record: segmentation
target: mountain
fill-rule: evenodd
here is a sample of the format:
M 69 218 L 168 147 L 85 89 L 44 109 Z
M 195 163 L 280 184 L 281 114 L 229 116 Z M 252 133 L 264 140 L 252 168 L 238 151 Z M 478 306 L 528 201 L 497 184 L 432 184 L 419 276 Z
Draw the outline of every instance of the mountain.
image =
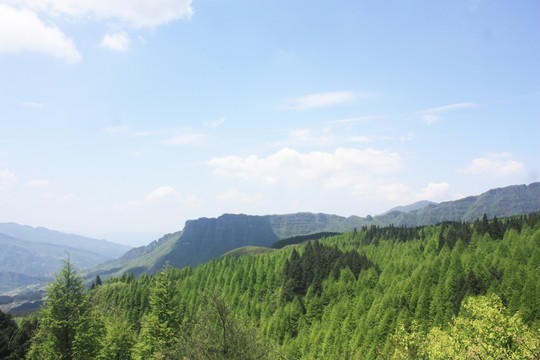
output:
M 12 222 L 10 223 L 0 223 L 0 233 L 22 240 L 40 243 L 44 243 L 70 247 L 107 256 L 109 258 L 113 258 L 121 256 L 132 247 L 131 246 L 118 244 L 105 240 L 100 240 L 73 234 L 68 234 L 53 230 L 51 230 L 41 227 L 33 227 L 26 225 L 20 225 Z
M 438 203 L 440 204 L 431 203 L 417 210 L 406 212 L 392 212 L 373 218 L 382 223 L 382 225 L 391 223 L 395 225 L 420 226 L 436 224 L 445 221 L 465 221 L 469 222 L 482 217 L 485 212 L 489 219 L 495 216 L 500 218 L 520 214 L 528 214 L 540 210 L 540 181 L 529 185 L 517 185 L 501 188 L 493 189 L 477 196 L 471 196 L 458 200 Z
M 43 228 L 35 228 L 14 223 L 0 223 L 0 294 L 25 286 L 46 284 L 62 266 L 62 260 L 66 258 L 66 251 L 69 252 L 70 257 L 80 268 L 90 268 L 103 262 L 123 255 L 130 247 L 109 242 L 50 230 Z
M 427 206 L 428 205 L 437 205 L 437 203 L 425 200 L 422 200 L 409 205 L 403 206 L 398 206 L 391 209 L 385 212 L 385 214 L 388 213 L 395 212 L 393 211 L 403 212 L 405 213 L 421 209 Z
M 196 266 L 218 257 L 232 250 L 246 246 L 258 246 L 269 247 L 276 241 L 295 236 L 324 232 L 344 232 L 370 225 L 383 226 L 393 225 L 420 226 L 440 223 L 444 221 L 471 221 L 482 217 L 485 212 L 490 218 L 494 216 L 503 217 L 520 214 L 527 214 L 540 210 L 540 182 L 527 185 L 520 185 L 490 190 L 480 195 L 449 202 L 436 203 L 425 201 L 397 208 L 378 216 L 362 218 L 357 216 L 343 217 L 335 215 L 304 213 L 258 216 L 225 214 L 217 218 L 203 218 L 187 221 L 183 231 L 167 235 L 149 245 L 133 249 L 120 258 L 100 265 L 92 269 L 88 276 L 93 277 L 98 274 L 106 277 L 119 276 L 126 272 L 138 276 L 144 273 L 154 273 L 162 268 L 167 262 L 175 267 Z

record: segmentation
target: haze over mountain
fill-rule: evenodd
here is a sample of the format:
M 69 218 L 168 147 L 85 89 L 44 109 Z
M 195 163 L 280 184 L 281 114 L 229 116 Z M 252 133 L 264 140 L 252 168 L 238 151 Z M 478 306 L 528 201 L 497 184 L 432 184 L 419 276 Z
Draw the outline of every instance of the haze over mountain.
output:
M 355 228 L 374 225 L 381 226 L 395 225 L 418 226 L 435 224 L 445 221 L 471 221 L 482 217 L 485 212 L 488 217 L 503 217 L 540 211 L 540 183 L 533 183 L 529 185 L 519 185 L 490 190 L 478 196 L 471 196 L 460 200 L 444 202 L 438 204 L 431 202 L 413 204 L 399 208 L 404 211 L 394 209 L 379 216 L 369 217 L 351 216 L 347 218 L 335 215 L 304 213 L 258 216 L 225 214 L 217 218 L 203 218 L 187 221 L 183 230 L 172 234 L 168 234 L 148 245 L 130 250 L 121 258 L 104 263 L 92 269 L 89 276 L 99 275 L 108 277 L 121 275 L 125 272 L 131 272 L 138 276 L 143 273 L 153 273 L 159 270 L 168 262 L 174 267 L 195 266 L 208 261 L 234 249 L 249 245 L 268 247 L 276 241 L 294 236 L 323 232 L 340 232 L 351 231 Z
M 66 259 L 66 251 L 77 266 L 83 269 L 87 269 L 105 261 L 121 256 L 132 247 L 114 243 L 104 240 L 99 240 L 72 234 L 67 234 L 39 227 L 35 228 L 30 226 L 13 223 L 0 223 L 0 293 L 12 290 L 22 286 L 43 284 L 50 280 L 52 275 L 62 267 L 62 259 Z

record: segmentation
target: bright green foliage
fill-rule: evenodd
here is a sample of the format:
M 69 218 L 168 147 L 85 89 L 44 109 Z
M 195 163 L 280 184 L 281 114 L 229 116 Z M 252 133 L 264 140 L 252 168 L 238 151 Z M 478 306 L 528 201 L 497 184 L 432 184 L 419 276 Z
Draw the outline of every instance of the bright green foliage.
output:
M 36 336 L 28 354 L 28 359 L 58 359 L 62 360 L 81 359 L 94 359 L 99 351 L 99 342 L 101 335 L 102 326 L 97 315 L 93 313 L 89 305 L 87 295 L 81 278 L 68 258 L 55 280 L 48 285 L 46 304 L 42 311 Z
M 510 316 L 497 295 L 491 295 L 471 298 L 464 304 L 459 316 L 454 319 L 449 329 L 445 330 L 438 327 L 431 329 L 426 336 L 416 328 L 408 332 L 402 326 L 398 328 L 394 337 L 395 350 L 391 359 L 415 359 L 419 358 L 430 359 L 483 359 L 487 360 L 506 359 L 538 359 L 540 355 L 540 332 L 531 331 L 523 322 L 518 313 Z
M 101 344 L 101 349 L 98 358 L 100 360 L 128 360 L 132 359 L 133 348 L 136 342 L 135 332 L 129 322 L 120 315 L 113 313 L 108 314 L 105 318 L 105 334 L 102 339 Z
M 256 330 L 249 327 L 237 316 L 233 313 L 221 296 L 220 291 L 214 291 L 204 297 L 190 337 L 186 339 L 185 343 L 179 346 L 175 355 L 181 355 L 192 360 L 238 360 L 267 359 L 268 350 L 256 337 Z
M 178 272 L 169 265 L 167 265 L 164 270 L 156 275 L 149 299 L 150 311 L 143 318 L 139 341 L 135 349 L 135 358 L 144 360 L 154 358 L 159 358 L 160 354 L 164 353 L 174 345 L 179 342 L 179 338 L 182 320 L 180 309 L 175 299 L 175 274 Z
M 130 274 L 109 280 L 89 292 L 93 309 L 102 315 L 90 318 L 105 324 L 100 339 L 100 359 L 198 359 L 261 358 L 263 353 L 270 359 L 398 359 L 505 358 L 538 358 L 540 315 L 540 215 L 533 214 L 509 219 L 479 220 L 473 224 L 451 223 L 419 228 L 391 227 L 385 228 L 371 227 L 310 243 L 290 246 L 267 253 L 243 252 L 213 260 L 196 268 L 175 269 L 168 267 L 154 276 L 144 275 L 137 279 Z M 52 339 L 44 332 L 38 332 L 35 341 L 44 351 L 39 358 L 54 358 Z M 86 309 L 87 301 L 79 305 Z M 43 318 L 49 314 L 45 308 Z

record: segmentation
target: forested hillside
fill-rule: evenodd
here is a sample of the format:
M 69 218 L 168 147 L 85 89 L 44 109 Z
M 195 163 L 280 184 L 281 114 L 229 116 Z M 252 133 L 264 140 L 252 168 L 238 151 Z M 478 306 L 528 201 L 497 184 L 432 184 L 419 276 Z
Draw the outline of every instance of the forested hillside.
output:
M 277 215 L 253 216 L 241 214 L 225 214 L 217 218 L 203 218 L 187 221 L 183 231 L 172 234 L 168 234 L 146 246 L 131 250 L 122 257 L 97 266 L 89 272 L 90 277 L 99 274 L 106 277 L 121 276 L 124 272 L 133 273 L 137 277 L 141 274 L 150 274 L 160 270 L 167 261 L 175 267 L 195 266 L 206 262 L 236 248 L 244 246 L 260 246 L 267 247 L 280 240 L 323 232 L 346 232 L 364 226 L 388 226 L 392 224 L 396 226 L 404 225 L 409 226 L 432 225 L 446 221 L 473 221 L 486 213 L 489 218 L 531 213 L 540 210 L 540 183 L 533 183 L 529 185 L 519 185 L 490 190 L 480 195 L 438 204 L 424 201 L 407 206 L 399 207 L 379 216 L 361 218 L 357 216 L 343 217 L 335 215 L 304 213 Z
M 43 312 L 28 355 L 30 359 L 74 358 L 125 359 L 398 359 L 538 359 L 540 351 L 540 212 L 531 215 L 488 221 L 487 217 L 473 223 L 451 222 L 425 227 L 364 227 L 348 233 L 260 254 L 247 251 L 239 256 L 225 256 L 198 267 L 178 269 L 167 266 L 155 275 L 142 275 L 139 279 L 127 274 L 94 286 L 87 294 L 79 285 L 73 286 L 77 277 L 72 268 L 65 269 L 50 287 L 47 305 Z M 58 343 L 56 339 L 64 336 L 61 325 L 69 318 L 71 342 Z M 75 294 L 78 300 L 67 305 L 59 300 L 64 293 Z

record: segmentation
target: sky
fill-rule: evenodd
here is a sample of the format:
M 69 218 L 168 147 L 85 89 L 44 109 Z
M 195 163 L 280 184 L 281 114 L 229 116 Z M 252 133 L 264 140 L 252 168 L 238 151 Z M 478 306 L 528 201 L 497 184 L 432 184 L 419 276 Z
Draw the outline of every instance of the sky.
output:
M 479 194 L 493 188 L 540 181 L 540 2 L 533 0 L 373 1 L 321 0 L 299 1 L 207 0 L 0 0 L 0 222 L 12 222 L 138 245 L 147 243 L 163 234 L 181 230 L 186 220 L 232 213 L 257 215 L 305 212 L 366 216 L 380 214 L 391 208 L 421 200 L 448 201 Z

